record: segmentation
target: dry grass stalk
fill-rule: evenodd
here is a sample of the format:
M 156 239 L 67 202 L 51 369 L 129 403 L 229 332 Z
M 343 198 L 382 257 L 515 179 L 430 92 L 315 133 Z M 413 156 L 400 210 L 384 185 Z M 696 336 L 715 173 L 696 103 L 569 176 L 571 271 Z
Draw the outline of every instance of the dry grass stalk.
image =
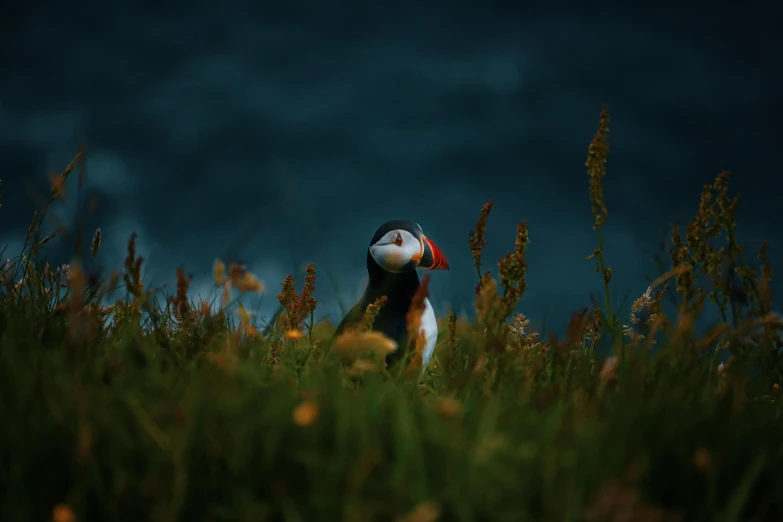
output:
M 588 148 L 588 157 L 585 164 L 587 168 L 589 179 L 589 192 L 594 218 L 594 228 L 598 228 L 606 222 L 608 212 L 605 204 L 602 180 L 606 173 L 606 164 L 610 148 L 608 137 L 610 120 L 607 107 L 604 105 L 601 110 L 598 129 Z
M 359 322 L 357 328 L 363 331 L 368 331 L 372 330 L 373 324 L 381 308 L 387 301 L 387 296 L 381 296 L 372 303 L 368 305 L 366 309 L 363 313 Z
M 474 260 L 474 267 L 476 268 L 478 276 L 478 282 L 475 290 L 477 295 L 481 292 L 483 277 L 481 270 L 482 266 L 481 259 L 481 255 L 486 243 L 485 239 L 488 217 L 494 204 L 491 200 L 483 206 L 476 224 L 475 231 L 471 231 L 469 235 L 469 244 Z

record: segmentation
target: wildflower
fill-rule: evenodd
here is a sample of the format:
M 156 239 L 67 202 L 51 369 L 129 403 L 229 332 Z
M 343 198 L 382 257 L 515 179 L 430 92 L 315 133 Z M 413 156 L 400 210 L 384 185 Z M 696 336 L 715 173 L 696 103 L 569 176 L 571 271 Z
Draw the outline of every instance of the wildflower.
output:
M 313 401 L 305 401 L 296 408 L 293 413 L 293 419 L 295 423 L 300 426 L 308 426 L 313 424 L 317 418 L 319 411 L 318 405 Z
M 290 329 L 285 332 L 283 336 L 286 339 L 294 341 L 304 338 L 305 334 L 300 330 L 296 329 Z
M 68 505 L 62 504 L 58 504 L 53 508 L 52 517 L 53 522 L 76 522 L 76 517 L 72 509 Z
M 263 282 L 258 279 L 257 276 L 248 271 L 244 266 L 236 264 L 230 264 L 229 269 L 229 275 L 232 286 L 237 288 L 241 292 L 262 292 L 264 288 Z
M 642 295 L 633 302 L 629 319 L 630 324 L 622 326 L 624 335 L 634 341 L 639 341 L 645 339 L 645 335 L 642 332 L 647 330 L 642 326 L 652 326 L 655 322 L 657 318 L 657 314 L 650 311 L 654 303 L 654 299 L 652 295 L 652 287 L 650 285 Z
M 226 267 L 225 263 L 216 258 L 213 265 L 213 281 L 216 287 L 221 287 L 227 282 Z
M 524 349 L 531 349 L 539 345 L 540 341 L 538 340 L 539 334 L 538 332 L 528 331 L 530 325 L 530 321 L 524 314 L 520 313 L 516 315 L 512 325 L 509 328 L 512 334 L 517 341 L 520 347 Z
M 211 313 L 211 308 L 210 303 L 203 299 L 202 298 L 200 305 L 200 310 L 199 312 L 201 316 L 206 317 L 210 317 Z

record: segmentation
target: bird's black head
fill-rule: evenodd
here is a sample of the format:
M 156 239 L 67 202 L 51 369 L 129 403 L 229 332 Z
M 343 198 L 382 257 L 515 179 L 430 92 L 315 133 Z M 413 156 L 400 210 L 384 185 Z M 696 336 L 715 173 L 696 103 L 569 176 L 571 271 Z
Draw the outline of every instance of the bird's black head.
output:
M 416 267 L 431 270 L 448 270 L 449 266 L 445 257 L 435 243 L 424 235 L 420 226 L 414 222 L 403 220 L 394 220 L 385 223 L 378 228 L 370 242 L 367 259 L 368 269 L 371 275 L 377 268 L 390 273 L 401 273 L 415 271 Z

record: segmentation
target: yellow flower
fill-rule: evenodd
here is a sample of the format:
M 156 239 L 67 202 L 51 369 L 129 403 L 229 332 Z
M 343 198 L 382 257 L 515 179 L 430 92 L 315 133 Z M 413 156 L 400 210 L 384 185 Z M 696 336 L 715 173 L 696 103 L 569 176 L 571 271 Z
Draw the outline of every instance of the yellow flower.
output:
M 365 359 L 356 359 L 347 371 L 348 375 L 358 377 L 367 373 L 372 372 L 377 370 L 378 368 L 375 363 L 369 360 Z
M 53 522 L 76 522 L 76 517 L 72 509 L 68 505 L 62 504 L 58 504 L 53 508 L 52 517 Z
M 264 288 L 263 282 L 262 282 L 253 274 L 246 270 L 244 266 L 237 264 L 231 264 L 229 267 L 229 274 L 232 285 L 242 292 L 262 292 Z
M 293 413 L 293 417 L 294 423 L 300 426 L 308 426 L 314 423 L 317 418 L 319 411 L 318 405 L 312 401 L 305 401 L 296 408 Z
M 398 346 L 396 342 L 383 334 L 375 331 L 363 332 L 358 332 L 354 330 L 347 330 L 337 337 L 333 346 L 333 352 L 339 357 L 348 359 L 357 358 L 366 353 L 373 353 L 383 357 L 392 352 L 397 350 Z
M 304 338 L 305 334 L 300 330 L 296 329 L 290 329 L 292 330 L 287 330 L 284 334 L 284 338 L 290 340 L 298 340 Z

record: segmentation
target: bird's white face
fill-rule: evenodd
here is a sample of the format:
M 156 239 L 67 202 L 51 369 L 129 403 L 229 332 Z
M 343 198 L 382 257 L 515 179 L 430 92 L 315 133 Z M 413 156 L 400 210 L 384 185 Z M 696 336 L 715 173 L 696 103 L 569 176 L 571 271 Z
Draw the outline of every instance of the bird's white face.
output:
M 377 264 L 387 272 L 398 273 L 409 270 L 416 265 L 411 262 L 418 262 L 422 255 L 424 248 L 423 241 L 418 239 L 411 233 L 405 230 L 400 229 L 390 231 L 369 247 L 370 253 Z

